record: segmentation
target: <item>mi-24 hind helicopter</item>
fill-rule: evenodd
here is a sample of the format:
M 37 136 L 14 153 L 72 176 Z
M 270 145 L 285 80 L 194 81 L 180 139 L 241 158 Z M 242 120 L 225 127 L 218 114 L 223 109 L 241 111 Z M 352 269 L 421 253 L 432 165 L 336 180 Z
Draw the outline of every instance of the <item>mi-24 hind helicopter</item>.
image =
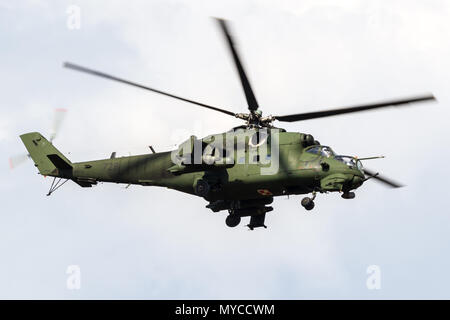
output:
M 392 187 L 401 187 L 396 182 L 363 168 L 361 160 L 374 158 L 359 158 L 335 154 L 330 147 L 321 145 L 311 134 L 287 131 L 273 126 L 274 121 L 293 122 L 394 106 L 402 106 L 435 99 L 431 94 L 416 97 L 348 107 L 280 116 L 263 116 L 248 79 L 225 20 L 216 19 L 224 36 L 238 73 L 248 105 L 249 113 L 238 113 L 184 98 L 110 75 L 70 63 L 64 63 L 65 67 L 151 91 L 244 120 L 245 124 L 228 132 L 209 136 L 202 139 L 192 136 L 172 152 L 155 152 L 153 148 L 150 154 L 116 158 L 114 151 L 109 159 L 72 163 L 38 132 L 24 134 L 20 136 L 41 175 L 54 177 L 48 196 L 69 179 L 83 187 L 90 187 L 100 182 L 108 182 L 165 187 L 202 197 L 210 203 L 206 206 L 214 212 L 228 210 L 226 224 L 230 227 L 238 226 L 242 217 L 250 217 L 249 228 L 266 227 L 264 223 L 267 212 L 272 211 L 271 205 L 275 196 L 306 194 L 312 193 L 312 197 L 302 198 L 301 205 L 307 210 L 313 210 L 316 193 L 341 192 L 344 199 L 355 198 L 354 190 L 371 178 Z

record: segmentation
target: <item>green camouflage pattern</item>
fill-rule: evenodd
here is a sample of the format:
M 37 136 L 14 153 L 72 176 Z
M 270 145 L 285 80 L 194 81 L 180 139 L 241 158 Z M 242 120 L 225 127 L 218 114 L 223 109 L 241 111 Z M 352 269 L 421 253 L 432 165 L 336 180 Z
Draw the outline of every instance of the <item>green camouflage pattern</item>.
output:
M 184 143 L 178 149 L 171 152 L 163 152 L 72 163 L 38 132 L 27 133 L 20 136 L 41 175 L 69 179 L 84 187 L 90 187 L 100 182 L 105 182 L 165 187 L 186 193 L 196 195 L 196 186 L 199 180 L 205 181 L 211 187 L 207 194 L 202 196 L 209 202 L 209 206 L 213 211 L 232 210 L 238 204 L 239 209 L 247 207 L 252 209 L 248 212 L 241 212 L 241 216 L 256 216 L 259 211 L 276 196 L 336 191 L 345 192 L 358 188 L 363 182 L 365 177 L 361 166 L 350 166 L 340 160 L 334 155 L 325 155 L 308 151 L 330 148 L 320 146 L 311 135 L 277 129 L 277 138 L 278 166 L 276 171 L 270 174 L 262 174 L 262 169 L 271 167 L 270 162 L 263 163 L 259 156 L 270 158 L 274 152 L 269 146 L 263 155 L 250 141 L 257 130 L 243 129 L 206 137 L 200 140 L 193 136 Z M 212 147 L 211 157 L 217 161 L 210 163 L 205 163 L 205 158 L 200 153 L 201 163 L 185 161 L 187 159 L 193 160 L 193 149 L 197 146 L 204 153 L 207 148 L 223 138 L 221 147 Z M 272 147 L 274 134 L 272 129 L 266 143 Z M 231 147 L 226 144 L 225 140 L 234 142 Z M 174 163 L 173 156 L 182 161 Z M 222 162 L 218 160 L 217 154 L 221 155 Z M 232 162 L 227 164 L 224 158 Z M 235 142 L 241 139 L 241 144 Z

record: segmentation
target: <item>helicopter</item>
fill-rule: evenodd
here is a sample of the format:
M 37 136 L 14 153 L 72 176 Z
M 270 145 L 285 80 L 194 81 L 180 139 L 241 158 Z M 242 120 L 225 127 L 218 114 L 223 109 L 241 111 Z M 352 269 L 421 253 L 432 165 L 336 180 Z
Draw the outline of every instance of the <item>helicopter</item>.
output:
M 54 177 L 48 196 L 70 179 L 82 187 L 91 187 L 99 182 L 122 183 L 129 185 L 156 186 L 168 188 L 204 198 L 209 203 L 205 206 L 214 212 L 227 211 L 228 215 L 225 220 L 227 226 L 234 227 L 239 225 L 243 217 L 250 217 L 247 227 L 251 230 L 261 227 L 267 228 L 265 224 L 266 214 L 274 209 L 270 205 L 276 196 L 308 195 L 301 200 L 301 204 L 308 212 L 314 208 L 317 193 L 340 192 L 343 199 L 355 199 L 355 191 L 371 178 L 395 189 L 403 185 L 363 167 L 362 161 L 381 157 L 360 158 L 336 154 L 330 146 L 322 145 L 311 134 L 287 131 L 274 126 L 274 122 L 295 122 L 388 107 L 399 107 L 421 102 L 436 100 L 432 94 L 428 94 L 407 98 L 353 106 L 279 116 L 263 116 L 242 63 L 226 20 L 215 18 L 234 62 L 247 102 L 248 113 L 239 113 L 188 99 L 65 61 L 64 67 L 157 93 L 243 120 L 244 124 L 225 132 L 200 138 L 192 136 L 172 151 L 157 152 L 150 145 L 151 153 L 117 158 L 114 151 L 108 159 L 73 163 L 54 147 L 52 139 L 48 140 L 38 132 L 27 133 L 20 136 L 31 158 L 41 175 Z

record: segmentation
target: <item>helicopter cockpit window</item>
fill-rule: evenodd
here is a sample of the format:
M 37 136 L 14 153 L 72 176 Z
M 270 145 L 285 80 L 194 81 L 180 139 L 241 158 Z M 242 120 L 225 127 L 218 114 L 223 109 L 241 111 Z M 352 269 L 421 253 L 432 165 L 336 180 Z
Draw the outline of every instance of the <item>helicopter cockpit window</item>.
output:
M 362 171 L 363 170 L 363 166 L 361 161 L 359 160 L 355 161 L 357 162 L 357 166 L 358 170 Z
M 326 146 L 325 146 L 321 148 L 321 155 L 325 157 L 331 157 L 335 156 L 335 154 L 331 148 Z
M 338 155 L 340 156 L 336 156 L 335 159 L 340 161 L 344 163 L 349 167 L 353 169 L 353 168 L 357 168 L 358 170 L 362 170 L 363 168 L 361 161 L 353 157 L 348 156 L 344 156 Z
M 313 154 L 318 155 L 325 157 L 334 157 L 335 155 L 334 151 L 329 147 L 327 146 L 314 146 L 307 149 L 306 148 L 306 152 Z
M 320 155 L 321 151 L 320 150 L 320 146 L 315 146 L 313 147 L 312 147 L 306 150 L 306 152 L 317 155 Z

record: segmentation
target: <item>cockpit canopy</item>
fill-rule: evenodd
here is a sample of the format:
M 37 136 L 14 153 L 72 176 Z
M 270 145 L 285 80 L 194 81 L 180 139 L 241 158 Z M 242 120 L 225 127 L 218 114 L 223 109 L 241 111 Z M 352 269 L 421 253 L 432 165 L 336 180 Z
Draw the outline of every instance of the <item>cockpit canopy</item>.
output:
M 329 157 L 333 157 L 336 155 L 332 149 L 330 147 L 326 146 L 314 146 L 307 148 L 305 151 L 309 153 L 318 155 L 323 156 L 329 158 Z
M 362 171 L 363 167 L 361 161 L 354 157 L 341 155 L 336 155 L 335 153 L 330 147 L 326 146 L 322 146 L 318 145 L 319 146 L 312 146 L 305 149 L 305 152 L 328 158 L 333 158 L 345 164 L 350 168 L 354 169 L 355 168 Z
M 337 155 L 339 156 L 335 156 L 335 159 L 342 162 L 351 168 L 357 168 L 358 170 L 362 170 L 363 168 L 361 161 L 356 158 L 349 156 Z

